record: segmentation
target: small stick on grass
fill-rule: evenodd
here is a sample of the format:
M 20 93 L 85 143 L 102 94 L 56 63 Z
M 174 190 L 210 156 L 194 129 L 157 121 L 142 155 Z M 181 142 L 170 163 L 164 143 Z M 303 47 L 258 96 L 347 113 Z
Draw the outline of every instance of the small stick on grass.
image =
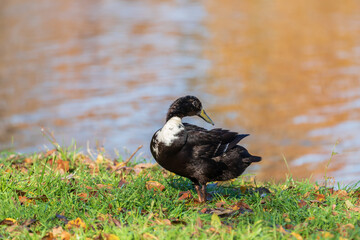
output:
M 118 170 L 118 168 L 126 166 L 133 157 L 143 146 L 144 145 L 140 145 L 131 155 L 127 160 L 118 164 L 118 165 L 114 170 L 114 171 Z

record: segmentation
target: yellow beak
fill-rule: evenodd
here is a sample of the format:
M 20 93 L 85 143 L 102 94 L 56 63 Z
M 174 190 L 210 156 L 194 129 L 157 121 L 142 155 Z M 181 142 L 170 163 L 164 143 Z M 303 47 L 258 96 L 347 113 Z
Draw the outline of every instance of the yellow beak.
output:
M 199 117 L 200 117 L 207 122 L 213 125 L 215 124 L 213 122 L 203 109 L 202 109 L 199 115 Z

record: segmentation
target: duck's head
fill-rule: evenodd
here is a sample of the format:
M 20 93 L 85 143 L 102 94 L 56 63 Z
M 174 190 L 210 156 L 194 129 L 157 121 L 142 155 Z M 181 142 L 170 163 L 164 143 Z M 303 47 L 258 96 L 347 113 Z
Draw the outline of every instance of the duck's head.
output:
M 210 118 L 206 113 L 202 106 L 202 104 L 198 98 L 194 96 L 187 96 L 179 98 L 172 103 L 168 111 L 166 121 L 167 121 L 173 117 L 177 117 L 182 118 L 188 116 L 192 116 L 196 115 L 198 116 L 207 122 L 213 125 L 214 125 L 213 121 Z

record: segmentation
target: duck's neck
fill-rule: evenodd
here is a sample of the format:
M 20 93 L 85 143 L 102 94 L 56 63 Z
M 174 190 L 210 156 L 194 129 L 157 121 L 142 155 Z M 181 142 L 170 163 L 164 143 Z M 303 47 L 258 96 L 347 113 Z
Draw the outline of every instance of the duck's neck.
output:
M 170 119 L 175 118 L 179 118 L 181 123 L 181 119 L 185 116 L 184 115 L 178 112 L 171 111 L 169 110 L 166 117 L 166 121 L 167 123 Z

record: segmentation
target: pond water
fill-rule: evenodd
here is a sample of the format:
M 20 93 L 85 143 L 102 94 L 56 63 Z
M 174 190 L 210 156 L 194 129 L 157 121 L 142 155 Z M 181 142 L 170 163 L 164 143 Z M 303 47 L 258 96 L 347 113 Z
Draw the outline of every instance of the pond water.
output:
M 275 1 L 249 1 L 226 0 L 222 1 L 158 0 L 88 0 L 70 1 L 13 0 L 0 2 L 0 149 L 13 148 L 20 152 L 42 151 L 51 145 L 41 134 L 41 126 L 50 130 L 61 144 L 70 145 L 73 139 L 81 148 L 103 146 L 111 156 L 116 148 L 122 154 L 125 147 L 131 152 L 143 143 L 142 156 L 150 156 L 149 143 L 153 133 L 162 126 L 168 106 L 178 97 L 189 94 L 198 96 L 216 126 L 252 134 L 241 142 L 253 153 L 262 156 L 264 161 L 251 167 L 247 173 L 255 173 L 260 180 L 282 180 L 288 172 L 284 159 L 289 163 L 290 173 L 297 178 L 311 177 L 315 180 L 322 180 L 325 173 L 344 183 L 360 181 L 360 1 L 340 1 L 330 0 L 325 3 L 307 0 L 295 3 L 283 0 Z M 201 119 L 184 119 L 207 128 L 211 128 Z M 332 157 L 329 168 L 326 168 L 333 151 L 338 153 Z

